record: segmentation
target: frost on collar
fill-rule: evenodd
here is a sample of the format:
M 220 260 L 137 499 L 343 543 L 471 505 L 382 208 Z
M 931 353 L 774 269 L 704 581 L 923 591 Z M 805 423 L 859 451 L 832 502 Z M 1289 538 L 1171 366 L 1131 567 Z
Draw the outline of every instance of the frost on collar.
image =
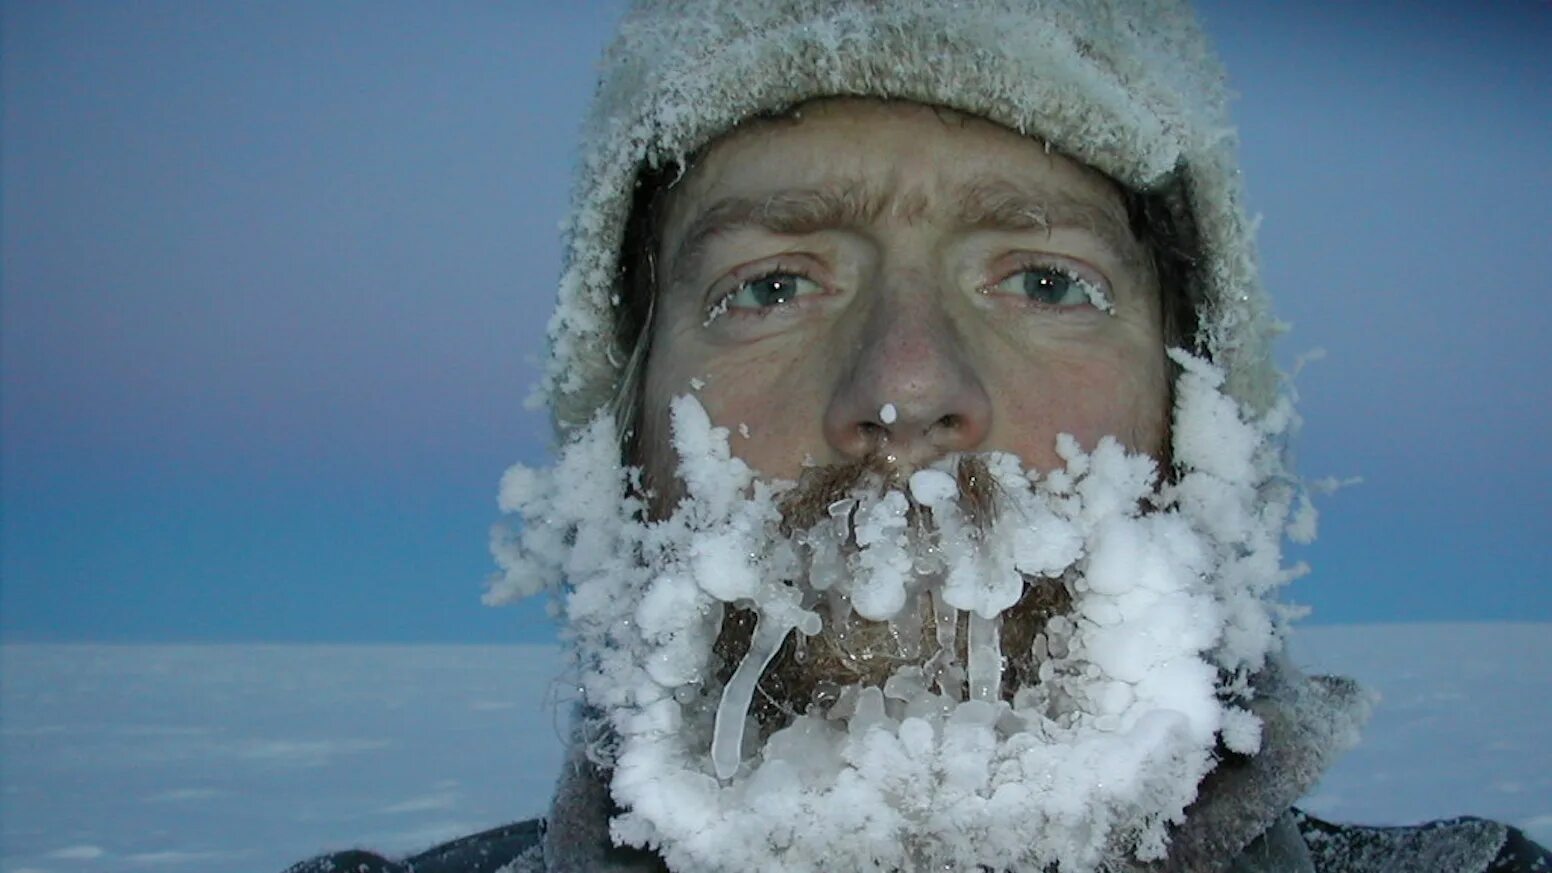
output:
M 498 534 L 493 546 L 504 573 L 489 595 L 495 601 L 547 591 L 556 595 L 567 620 L 578 682 L 594 722 L 583 727 L 623 813 L 611 825 L 616 842 L 654 849 L 680 871 L 974 868 L 1081 871 L 1131 859 L 1160 859 L 1218 749 L 1254 754 L 1262 738 L 1249 681 L 1281 647 L 1286 613 L 1272 595 L 1299 571 L 1281 567 L 1280 542 L 1285 532 L 1309 533 L 1308 506 L 1282 470 L 1279 445 L 1293 417 L 1285 400 L 1251 421 L 1224 389 L 1223 372 L 1202 360 L 1175 351 L 1183 370 L 1176 392 L 1174 478 L 1159 486 L 1153 463 L 1106 440 L 1088 453 L 1064 440 L 1064 469 L 1029 475 L 1008 455 L 986 459 L 1003 500 L 995 523 L 973 539 L 953 501 L 954 481 L 932 469 L 917 472 L 906 489 L 936 522 L 925 535 L 911 526 L 905 493 L 860 494 L 809 530 L 783 532 L 777 504 L 791 483 L 761 481 L 729 451 L 727 436 L 690 397 L 674 404 L 674 434 L 686 496 L 669 517 L 651 522 L 619 455 L 613 423 L 602 415 L 572 438 L 548 472 L 514 466 L 502 481 L 502 507 L 520 517 L 520 530 Z M 756 680 L 778 647 L 857 616 L 907 624 L 917 603 L 930 603 L 939 648 L 899 667 L 880 685 L 851 685 L 772 726 L 749 715 Z M 1071 608 L 1047 622 L 1027 652 L 1003 652 L 998 632 L 1002 612 L 1031 580 L 1065 587 Z M 719 663 L 715 644 L 725 616 L 735 607 L 754 611 L 758 621 L 737 663 Z M 1002 672 L 1006 657 L 1032 654 L 1039 673 L 1010 688 Z

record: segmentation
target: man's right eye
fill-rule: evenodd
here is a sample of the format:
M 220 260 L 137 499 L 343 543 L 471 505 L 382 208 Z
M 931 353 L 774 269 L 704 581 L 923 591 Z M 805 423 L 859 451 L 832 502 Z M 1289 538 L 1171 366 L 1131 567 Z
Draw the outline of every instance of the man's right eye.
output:
M 817 293 L 821 290 L 819 284 L 802 275 L 789 272 L 775 272 L 744 281 L 719 304 L 719 308 L 751 310 L 777 307 L 791 302 L 800 296 Z

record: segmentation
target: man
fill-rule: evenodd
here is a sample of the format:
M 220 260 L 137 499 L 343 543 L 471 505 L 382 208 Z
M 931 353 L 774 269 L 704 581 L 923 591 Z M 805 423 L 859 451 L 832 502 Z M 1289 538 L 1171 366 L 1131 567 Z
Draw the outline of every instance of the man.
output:
M 523 524 L 494 545 L 505 572 L 492 597 L 561 592 L 582 695 L 569 762 L 548 817 L 457 841 L 395 866 L 362 852 L 317 861 L 298 870 L 1543 870 L 1547 855 L 1506 826 L 1468 819 L 1411 829 L 1349 829 L 1307 818 L 1291 806 L 1356 734 L 1367 700 L 1347 681 L 1303 678 L 1283 661 L 1281 538 L 1312 535 L 1309 503 L 1283 463 L 1282 441 L 1293 417 L 1267 353 L 1273 330 L 1241 211 L 1219 73 L 1187 9 L 1155 3 L 738 2 L 642 3 L 608 55 L 584 157 L 545 388 L 565 443 L 553 471 L 514 468 L 502 483 L 502 502 Z

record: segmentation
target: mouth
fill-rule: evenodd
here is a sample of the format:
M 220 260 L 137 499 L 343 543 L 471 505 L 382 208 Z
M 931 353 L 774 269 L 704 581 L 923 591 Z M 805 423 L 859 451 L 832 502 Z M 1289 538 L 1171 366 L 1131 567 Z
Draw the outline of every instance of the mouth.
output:
M 928 592 L 893 621 L 864 620 L 844 602 L 837 603 L 819 634 L 788 633 L 757 680 L 749 714 L 759 725 L 762 737 L 800 716 L 810 713 L 837 717 L 849 707 L 833 708 L 854 689 L 880 687 L 887 702 L 910 703 L 925 691 L 955 700 L 970 699 L 966 668 L 970 661 L 971 615 L 947 606 Z M 993 697 L 1010 702 L 1019 688 L 1038 684 L 1039 665 L 1052 656 L 1065 656 L 1059 622 L 1054 636 L 1044 633 L 1052 619 L 1070 613 L 1073 596 L 1067 578 L 1027 579 L 1018 602 L 994 622 L 1000 670 Z M 713 648 L 716 682 L 725 688 L 738 667 L 748 658 L 758 619 L 754 609 L 734 607 L 727 612 Z

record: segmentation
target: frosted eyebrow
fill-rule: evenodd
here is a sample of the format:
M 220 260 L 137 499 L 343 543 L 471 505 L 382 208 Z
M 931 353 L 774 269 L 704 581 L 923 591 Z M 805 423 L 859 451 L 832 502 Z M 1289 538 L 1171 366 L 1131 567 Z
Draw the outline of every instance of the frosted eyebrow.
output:
M 741 227 L 758 227 L 781 235 L 801 235 L 831 228 L 861 224 L 871 221 L 878 213 L 882 204 L 861 185 L 843 183 L 820 189 L 795 189 L 783 190 L 759 197 L 729 197 L 716 201 L 699 213 L 690 224 L 672 256 L 671 282 L 680 282 L 694 273 L 708 240 L 717 235 Z
M 1007 230 L 1042 230 L 1048 232 L 1056 228 L 1074 228 L 1086 231 L 1096 237 L 1128 267 L 1134 269 L 1140 266 L 1143 254 L 1141 245 L 1131 231 L 1129 221 L 1118 203 L 1096 204 L 1036 187 L 1027 188 L 1002 179 L 976 181 L 967 186 L 961 199 L 957 219 L 962 226 Z

